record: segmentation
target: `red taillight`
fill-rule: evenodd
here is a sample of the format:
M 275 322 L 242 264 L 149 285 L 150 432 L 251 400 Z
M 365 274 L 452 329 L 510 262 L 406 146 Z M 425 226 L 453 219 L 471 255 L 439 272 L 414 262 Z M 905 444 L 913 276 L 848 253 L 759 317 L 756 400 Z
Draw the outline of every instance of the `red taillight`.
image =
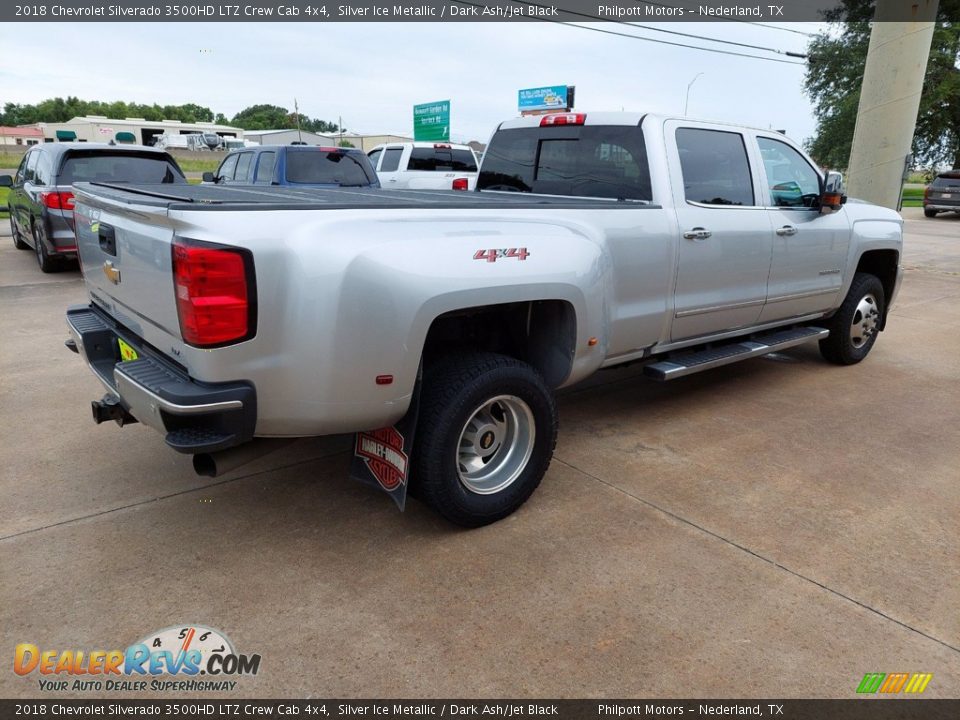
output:
M 182 337 L 189 344 L 202 347 L 217 346 L 246 339 L 253 334 L 255 317 L 251 311 L 251 288 L 248 283 L 248 263 L 252 281 L 252 261 L 247 253 L 239 249 L 186 243 L 178 241 L 173 246 L 173 269 L 175 293 Z
M 432 146 L 436 149 L 452 149 L 452 145 L 450 144 L 436 143 Z
M 543 116 L 540 123 L 541 127 L 557 125 L 582 125 L 585 123 L 586 113 L 559 113 L 557 114 L 551 114 Z
M 929 184 L 928 186 L 925 186 L 924 191 L 924 196 L 923 196 L 925 200 L 929 198 L 930 188 Z
M 41 200 L 44 206 L 50 209 L 67 210 L 73 211 L 75 206 L 74 194 L 71 192 L 44 192 L 40 194 Z
M 464 191 L 468 190 L 468 185 L 469 183 L 467 178 L 457 178 L 452 181 L 452 189 Z

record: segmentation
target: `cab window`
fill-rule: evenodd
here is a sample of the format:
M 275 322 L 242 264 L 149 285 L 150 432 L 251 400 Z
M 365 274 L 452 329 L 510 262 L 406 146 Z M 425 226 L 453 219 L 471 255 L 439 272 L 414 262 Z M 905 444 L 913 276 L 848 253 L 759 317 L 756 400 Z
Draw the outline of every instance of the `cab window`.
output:
M 219 169 L 217 174 L 218 182 L 233 181 L 238 158 L 238 154 L 226 157 Z
M 250 182 L 252 173 L 252 162 L 255 154 L 251 152 L 241 153 L 238 157 L 237 165 L 234 177 L 234 181 L 245 183 Z
M 269 184 L 273 182 L 276 157 L 276 152 L 263 152 L 259 154 L 259 159 L 257 165 L 255 182 L 258 184 Z
M 377 164 L 380 156 L 382 152 L 382 149 L 377 149 L 368 154 L 368 158 L 375 171 L 377 168 Z
M 493 138 L 482 163 L 477 187 L 482 190 L 524 192 L 569 196 L 640 200 L 651 201 L 651 184 L 642 129 L 638 127 L 618 126 L 559 126 L 555 127 L 529 127 L 498 131 Z
M 677 128 L 676 139 L 679 153 L 685 197 L 688 202 L 712 205 L 735 206 L 751 206 L 755 205 L 752 179 L 744 139 L 740 133 L 694 128 Z
M 384 152 L 382 163 L 380 170 L 382 172 L 393 172 L 398 170 L 403 150 L 402 148 L 387 148 Z
M 772 204 L 781 207 L 813 208 L 818 205 L 820 189 L 820 177 L 816 170 L 796 150 L 785 143 L 770 138 L 761 137 L 757 139 L 763 161 Z

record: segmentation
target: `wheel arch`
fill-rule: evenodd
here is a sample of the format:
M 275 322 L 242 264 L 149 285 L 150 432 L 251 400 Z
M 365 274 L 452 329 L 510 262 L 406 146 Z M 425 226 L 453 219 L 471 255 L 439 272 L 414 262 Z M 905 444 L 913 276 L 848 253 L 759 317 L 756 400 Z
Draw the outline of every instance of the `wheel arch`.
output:
M 475 306 L 445 312 L 434 319 L 430 325 L 423 347 L 423 360 L 425 365 L 429 365 L 452 353 L 485 351 L 499 353 L 527 363 L 536 369 L 550 388 L 558 388 L 572 373 L 577 339 L 577 318 L 575 306 L 570 301 L 559 299 L 545 299 Z
M 885 302 L 880 324 L 880 330 L 884 329 L 890 304 L 895 292 L 900 254 L 898 250 L 892 249 L 877 249 L 865 251 L 860 257 L 856 267 L 856 273 L 865 273 L 873 275 L 879 279 L 884 289 Z

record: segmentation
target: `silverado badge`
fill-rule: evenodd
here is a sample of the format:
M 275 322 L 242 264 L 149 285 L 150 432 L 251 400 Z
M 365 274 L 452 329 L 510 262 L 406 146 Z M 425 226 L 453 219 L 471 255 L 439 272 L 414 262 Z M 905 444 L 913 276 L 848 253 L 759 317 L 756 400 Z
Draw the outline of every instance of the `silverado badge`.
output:
M 113 265 L 113 262 L 108 260 L 103 263 L 102 269 L 104 274 L 111 283 L 119 285 L 121 277 L 120 270 Z

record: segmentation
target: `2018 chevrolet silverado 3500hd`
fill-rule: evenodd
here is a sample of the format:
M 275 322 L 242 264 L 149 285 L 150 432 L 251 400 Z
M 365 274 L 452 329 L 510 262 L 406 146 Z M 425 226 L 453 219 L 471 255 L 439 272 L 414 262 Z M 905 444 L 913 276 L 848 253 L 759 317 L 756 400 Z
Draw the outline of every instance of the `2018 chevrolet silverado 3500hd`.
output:
M 623 113 L 573 113 L 506 121 L 493 133 L 474 192 L 351 189 L 305 190 L 196 186 L 78 185 L 76 212 L 80 256 L 91 303 L 67 310 L 72 344 L 108 390 L 94 406 L 95 419 L 138 420 L 164 433 L 168 445 L 205 463 L 251 453 L 263 439 L 359 432 L 357 446 L 388 489 L 409 480 L 421 498 L 454 523 L 473 527 L 492 522 L 516 510 L 536 489 L 551 460 L 558 431 L 553 390 L 577 383 L 601 368 L 640 361 L 651 378 L 667 380 L 817 339 L 828 361 L 855 364 L 869 353 L 886 322 L 901 279 L 902 222 L 894 211 L 853 200 L 844 204 L 835 174 L 823 175 L 799 147 L 779 133 L 670 117 Z M 406 416 L 412 403 L 417 406 L 412 453 L 392 426 Z

